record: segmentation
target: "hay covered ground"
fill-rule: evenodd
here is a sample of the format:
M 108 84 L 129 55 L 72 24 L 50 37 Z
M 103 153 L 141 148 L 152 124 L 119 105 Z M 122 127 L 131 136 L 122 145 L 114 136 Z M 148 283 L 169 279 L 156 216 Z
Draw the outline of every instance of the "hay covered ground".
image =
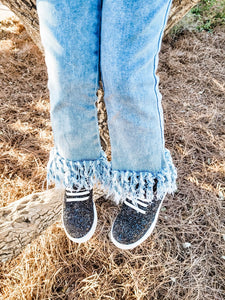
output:
M 225 64 L 224 57 L 225 29 L 219 26 L 214 29 L 213 33 L 185 31 L 178 35 L 164 39 L 161 50 L 158 72 L 160 79 L 160 88 L 163 98 L 166 145 L 170 150 L 178 171 L 178 189 L 174 197 L 168 196 L 162 208 L 157 225 L 151 237 L 139 247 L 131 251 L 120 251 L 109 242 L 108 235 L 110 225 L 118 209 L 114 204 L 102 198 L 97 201 L 99 221 L 95 236 L 87 243 L 78 245 L 69 241 L 62 228 L 60 222 L 50 227 L 15 259 L 0 266 L 0 299 L 9 299 L 149 299 L 186 299 L 190 300 L 205 299 L 224 299 L 225 275 L 225 233 L 224 229 L 225 127 L 224 120 Z M 46 186 L 45 177 L 49 150 L 53 144 L 49 112 L 49 96 L 47 88 L 47 75 L 43 56 L 28 36 L 24 28 L 15 17 L 1 22 L 0 33 L 0 167 L 0 203 L 1 207 L 33 192 L 41 191 Z

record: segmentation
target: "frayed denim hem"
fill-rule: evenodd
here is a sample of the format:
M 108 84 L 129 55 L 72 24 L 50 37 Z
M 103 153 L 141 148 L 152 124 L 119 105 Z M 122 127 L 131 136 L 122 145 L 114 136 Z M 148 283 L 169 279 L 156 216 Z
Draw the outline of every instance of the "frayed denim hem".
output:
M 143 198 L 151 202 L 154 198 L 154 189 L 156 181 L 157 183 L 157 198 L 160 199 L 164 197 L 168 193 L 172 194 L 176 191 L 177 187 L 176 185 L 177 173 L 175 166 L 173 164 L 170 151 L 166 149 L 165 150 L 166 167 L 156 173 L 153 173 L 145 171 L 138 171 L 125 170 L 127 171 L 113 170 L 111 168 L 111 163 L 109 162 L 110 166 L 109 168 L 107 164 L 107 174 L 104 173 L 104 176 L 99 179 L 106 193 L 106 198 L 109 198 L 117 204 L 119 204 L 125 201 L 126 197 L 128 197 L 135 203 L 138 198 L 140 199 Z
M 55 183 L 56 187 L 63 188 L 67 188 L 72 189 L 74 185 L 78 188 L 78 191 L 84 187 L 87 189 L 92 189 L 95 184 L 99 185 L 99 178 L 102 178 L 104 180 L 109 172 L 109 163 L 106 154 L 102 149 L 100 152 L 100 158 L 93 160 L 80 160 L 74 161 L 64 158 L 57 152 L 56 148 L 52 148 L 49 159 L 47 167 L 47 190 L 50 183 Z
M 95 184 L 99 185 L 100 184 L 104 191 L 106 199 L 109 198 L 117 204 L 124 202 L 127 198 L 132 199 L 134 203 L 138 199 L 144 198 L 150 202 L 154 199 L 154 186 L 157 181 L 157 197 L 160 198 L 164 197 L 166 193 L 174 193 L 177 188 L 176 184 L 177 174 L 176 168 L 174 167 L 169 150 L 165 149 L 166 167 L 157 173 L 153 173 L 145 171 L 117 170 L 112 170 L 111 163 L 107 159 L 105 152 L 101 150 L 99 159 L 93 160 L 72 161 L 61 157 L 61 156 L 54 147 L 50 153 L 49 161 L 47 167 L 47 188 L 51 182 L 55 183 L 56 187 L 73 188 L 73 184 L 77 186 L 78 190 L 84 187 L 87 189 L 92 189 Z

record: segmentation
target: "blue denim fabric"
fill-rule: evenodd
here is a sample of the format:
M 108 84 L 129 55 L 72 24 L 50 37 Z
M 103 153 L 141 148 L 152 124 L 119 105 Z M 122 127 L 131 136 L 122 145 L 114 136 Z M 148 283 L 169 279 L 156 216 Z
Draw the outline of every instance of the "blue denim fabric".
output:
M 51 151 L 47 169 L 48 182 L 52 181 L 59 185 L 70 187 L 74 184 L 80 187 L 92 188 L 94 183 L 101 183 L 106 192 L 107 197 L 113 195 L 116 203 L 123 202 L 127 196 L 137 199 L 144 196 L 152 200 L 154 183 L 157 178 L 157 192 L 160 196 L 166 193 L 173 193 L 176 189 L 176 169 L 173 164 L 169 150 L 165 148 L 164 135 L 163 113 L 161 103 L 162 96 L 158 89 L 159 79 L 156 73 L 163 32 L 167 21 L 172 0 L 84 0 L 37 0 L 37 11 L 39 19 L 41 40 L 44 47 L 46 64 L 48 73 L 48 86 L 50 94 L 51 114 L 51 119 L 54 138 L 54 147 Z M 112 155 L 112 161 L 108 162 L 100 143 L 96 104 L 100 75 L 103 83 L 104 96 L 107 112 Z

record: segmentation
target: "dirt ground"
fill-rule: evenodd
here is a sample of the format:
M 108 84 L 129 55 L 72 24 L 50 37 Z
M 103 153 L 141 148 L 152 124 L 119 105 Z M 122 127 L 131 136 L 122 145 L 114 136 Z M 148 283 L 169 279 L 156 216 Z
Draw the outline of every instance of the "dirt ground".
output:
M 88 242 L 80 245 L 70 242 L 63 231 L 60 222 L 50 227 L 15 259 L 0 266 L 0 299 L 149 299 L 167 299 L 171 300 L 224 299 L 225 275 L 225 232 L 224 228 L 225 166 L 225 121 L 224 117 L 225 105 L 225 62 L 224 58 L 225 40 L 225 28 L 217 27 L 213 33 L 203 32 L 184 32 L 178 36 L 164 39 L 161 50 L 158 71 L 160 79 L 160 90 L 163 96 L 166 147 L 170 150 L 178 172 L 178 189 L 174 196 L 167 197 L 162 208 L 157 225 L 151 237 L 139 247 L 130 251 L 119 250 L 109 242 L 108 233 L 113 218 L 118 209 L 114 204 L 102 198 L 97 201 L 99 220 L 95 236 Z M 43 57 L 16 18 L 2 22 L 0 29 L 0 184 L 0 203 L 1 207 L 26 195 L 43 190 L 46 186 L 46 168 L 49 151 L 53 144 L 49 111 L 49 94 L 47 88 L 47 74 Z

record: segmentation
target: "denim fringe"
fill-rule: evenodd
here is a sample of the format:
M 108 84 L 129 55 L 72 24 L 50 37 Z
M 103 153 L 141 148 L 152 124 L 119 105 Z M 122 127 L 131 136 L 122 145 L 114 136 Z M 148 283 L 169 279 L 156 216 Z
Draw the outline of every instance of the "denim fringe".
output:
M 50 156 L 47 168 L 47 186 L 49 186 L 50 182 L 54 182 L 57 187 L 62 187 L 73 188 L 74 183 L 80 190 L 83 186 L 87 189 L 92 189 L 94 184 L 101 184 L 107 199 L 109 198 L 117 204 L 124 202 L 127 197 L 133 200 L 134 204 L 137 199 L 145 198 L 151 202 L 154 197 L 154 193 L 153 189 L 156 179 L 157 183 L 157 196 L 161 198 L 165 196 L 166 193 L 174 193 L 177 188 L 176 184 L 177 172 L 173 164 L 169 150 L 165 149 L 166 167 L 161 170 L 157 173 L 153 173 L 145 171 L 117 170 L 112 170 L 111 163 L 107 159 L 105 152 L 101 149 L 100 157 L 95 160 L 72 161 L 61 157 L 54 147 L 50 152 Z
M 151 202 L 154 198 L 154 186 L 157 181 L 157 198 L 162 198 L 168 193 L 172 194 L 176 191 L 177 187 L 176 183 L 177 175 L 177 170 L 173 164 L 170 152 L 168 149 L 165 149 L 165 153 L 166 167 L 156 173 L 153 173 L 145 171 L 137 171 L 125 170 L 127 171 L 119 170 L 112 170 L 111 165 L 111 162 L 108 162 L 111 166 L 107 168 L 107 174 L 104 174 L 104 176 L 99 178 L 99 180 L 104 188 L 106 192 L 106 199 L 110 198 L 117 204 L 124 202 L 127 196 L 132 200 L 135 205 L 137 205 L 136 200 L 143 198 Z
M 53 147 L 50 152 L 50 155 L 47 167 L 47 190 L 50 183 L 55 183 L 56 187 L 67 188 L 72 189 L 75 184 L 79 191 L 83 186 L 87 189 L 92 189 L 95 184 L 99 184 L 99 178 L 105 178 L 109 167 L 107 158 L 105 152 L 101 149 L 100 158 L 93 160 L 80 160 L 74 161 L 64 158 L 57 152 L 56 148 Z

